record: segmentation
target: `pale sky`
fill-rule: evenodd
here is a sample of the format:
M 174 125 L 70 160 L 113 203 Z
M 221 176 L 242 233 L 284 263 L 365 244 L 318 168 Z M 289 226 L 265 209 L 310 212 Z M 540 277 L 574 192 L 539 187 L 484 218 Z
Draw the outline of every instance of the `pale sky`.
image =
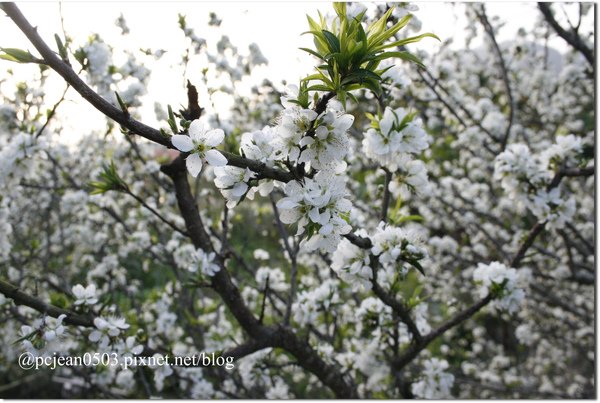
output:
M 222 2 L 62 2 L 65 29 L 77 44 L 83 44 L 90 34 L 98 32 L 107 43 L 117 43 L 119 47 L 165 49 L 167 53 L 153 71 L 154 79 L 145 98 L 145 116 L 152 113 L 154 101 L 177 106 L 183 100 L 181 70 L 175 69 L 187 44 L 177 23 L 179 13 L 186 15 L 188 24 L 198 36 L 206 38 L 209 44 L 219 39 L 221 33 L 228 35 L 232 43 L 245 54 L 250 43 L 258 43 L 270 66 L 252 73 L 257 77 L 268 77 L 276 83 L 284 79 L 294 82 L 311 71 L 316 62 L 298 47 L 311 47 L 311 36 L 300 34 L 307 30 L 306 15 L 317 16 L 317 10 L 331 10 L 330 2 L 267 2 L 249 1 Z M 422 24 L 420 32 L 433 32 L 443 39 L 453 37 L 455 48 L 463 47 L 465 32 L 464 6 L 438 2 L 418 2 L 419 10 L 415 14 Z M 51 47 L 55 47 L 53 35 L 62 32 L 58 2 L 18 2 L 20 9 Z M 535 3 L 502 2 L 487 4 L 488 15 L 497 15 L 507 22 L 498 40 L 511 40 L 518 28 L 531 26 L 537 15 Z M 10 20 L 4 19 L 0 25 L 0 46 L 34 50 Z M 72 93 L 69 99 L 74 100 L 63 109 L 91 123 L 97 119 L 98 114 L 82 102 L 77 94 Z M 0 60 L 0 79 L 5 69 L 10 68 L 20 72 L 19 77 L 25 80 L 32 70 Z M 410 47 L 436 53 L 439 46 L 436 40 L 426 39 Z M 114 22 L 122 12 L 131 32 L 126 38 L 121 37 Z M 209 11 L 214 11 L 223 21 L 218 35 L 207 23 Z M 48 93 L 59 97 L 63 87 L 58 80 L 49 83 Z M 564 45 L 558 39 L 551 44 L 559 48 Z M 194 71 L 188 71 L 188 77 L 194 82 Z

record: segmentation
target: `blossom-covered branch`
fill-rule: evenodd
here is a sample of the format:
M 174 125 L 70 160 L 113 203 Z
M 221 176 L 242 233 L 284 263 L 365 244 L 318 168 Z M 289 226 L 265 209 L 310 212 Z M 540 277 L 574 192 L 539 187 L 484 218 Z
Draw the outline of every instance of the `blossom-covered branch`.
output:
M 11 298 L 16 305 L 24 305 L 55 318 L 59 318 L 61 315 L 65 315 L 64 320 L 65 323 L 77 326 L 94 327 L 93 317 L 82 315 L 47 303 L 22 291 L 18 287 L 0 279 L 0 293 L 4 294 L 7 298 Z
M 164 135 L 159 131 L 138 121 L 126 112 L 110 103 L 94 91 L 79 77 L 68 63 L 60 59 L 54 51 L 52 51 L 23 15 L 14 3 L 2 3 L 1 8 L 15 23 L 27 37 L 42 56 L 45 63 L 59 74 L 85 99 L 93 106 L 108 117 L 135 134 L 168 148 L 175 148 L 168 137 Z M 248 168 L 258 173 L 264 177 L 285 182 L 291 180 L 293 176 L 289 173 L 275 168 L 268 167 L 263 163 L 245 158 L 241 156 L 222 151 L 223 156 L 227 159 L 228 164 L 242 168 Z

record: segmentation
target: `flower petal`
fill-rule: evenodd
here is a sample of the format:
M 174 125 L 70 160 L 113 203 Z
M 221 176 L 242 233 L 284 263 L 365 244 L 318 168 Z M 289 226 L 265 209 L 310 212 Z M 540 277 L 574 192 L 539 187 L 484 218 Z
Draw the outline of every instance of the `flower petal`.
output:
M 241 182 L 237 184 L 231 189 L 231 195 L 235 197 L 241 197 L 247 191 L 248 187 L 247 183 Z
M 216 167 L 223 166 L 227 165 L 227 160 L 219 151 L 215 150 L 208 150 L 205 154 L 205 158 L 209 165 L 216 166 Z
M 298 203 L 288 198 L 282 198 L 277 204 L 277 206 L 278 208 L 287 210 L 292 209 L 298 206 Z
M 345 130 L 349 129 L 352 125 L 354 121 L 354 116 L 349 114 L 345 114 L 343 115 L 337 119 L 335 126 L 338 129 Z
M 202 168 L 202 161 L 200 157 L 197 153 L 193 153 L 195 154 L 189 155 L 186 159 L 186 164 L 188 171 L 193 177 L 197 177 L 200 172 Z
M 101 334 L 99 331 L 95 330 L 96 331 L 92 331 L 88 337 L 89 340 L 93 342 L 98 342 L 96 341 L 100 340 Z
M 191 138 L 195 140 L 200 140 L 200 138 L 205 131 L 205 129 L 204 124 L 199 120 L 197 119 L 191 122 L 188 132 Z
M 382 133 L 385 137 L 389 134 L 395 119 L 392 111 L 390 107 L 386 108 L 386 109 L 382 118 L 379 122 L 380 129 Z
M 185 135 L 172 135 L 171 140 L 172 144 L 179 150 L 184 152 L 188 152 L 194 148 L 194 145 L 192 140 L 189 136 Z
M 224 138 L 224 133 L 222 129 L 214 129 L 209 131 L 205 134 L 205 138 L 204 143 L 208 146 L 212 147 L 216 147 L 223 142 Z

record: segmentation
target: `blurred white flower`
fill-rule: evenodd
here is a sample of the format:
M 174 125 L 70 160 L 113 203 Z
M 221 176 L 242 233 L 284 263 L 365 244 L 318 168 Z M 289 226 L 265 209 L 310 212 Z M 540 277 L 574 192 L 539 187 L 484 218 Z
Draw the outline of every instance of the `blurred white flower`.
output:
M 98 299 L 96 295 L 96 287 L 93 283 L 84 288 L 80 283 L 72 287 L 72 291 L 76 299 L 74 303 L 76 305 L 93 305 L 97 303 Z

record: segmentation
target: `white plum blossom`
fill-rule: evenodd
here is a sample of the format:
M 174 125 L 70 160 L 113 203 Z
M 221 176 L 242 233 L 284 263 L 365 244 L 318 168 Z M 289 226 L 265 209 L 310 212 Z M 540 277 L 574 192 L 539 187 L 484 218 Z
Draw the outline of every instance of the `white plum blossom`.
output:
M 200 248 L 196 249 L 191 245 L 186 245 L 176 250 L 174 257 L 176 262 L 179 267 L 184 268 L 193 273 L 196 273 L 199 269 L 202 274 L 209 276 L 214 276 L 221 268 L 214 262 L 215 254 L 214 252 L 207 253 Z
M 354 117 L 349 114 L 339 114 L 335 111 L 330 109 L 317 119 L 315 123 L 316 128 L 314 132 L 314 136 L 304 136 L 299 143 L 301 147 L 305 147 L 298 160 L 299 163 L 305 163 L 316 169 L 322 169 L 327 165 L 337 161 L 342 161 L 348 151 L 349 143 L 347 132 L 354 122 Z
M 389 68 L 382 74 L 382 78 L 391 80 L 392 84 L 396 86 L 404 88 L 409 86 L 411 84 L 411 80 L 405 70 L 399 65 L 394 64 L 391 62 L 386 63 L 382 63 L 380 66 L 383 68 Z
M 529 209 L 541 222 L 548 222 L 548 228 L 554 229 L 561 228 L 574 216 L 576 207 L 574 198 L 562 199 L 560 187 L 550 187 L 551 181 L 555 174 L 552 170 L 552 164 L 575 163 L 574 158 L 581 151 L 582 145 L 581 140 L 572 135 L 568 136 L 558 136 L 557 142 L 544 151 L 536 155 L 531 153 L 529 147 L 521 143 L 512 144 L 502 153 L 496 157 L 494 179 L 501 180 L 502 187 L 515 202 L 519 210 Z
M 418 195 L 422 195 L 428 190 L 429 185 L 427 169 L 422 160 L 411 160 L 399 168 L 389 186 L 390 191 L 394 196 L 398 197 L 404 192 L 413 192 Z
M 348 19 L 353 19 L 357 17 L 358 15 L 367 10 L 367 8 L 365 5 L 358 2 L 351 2 L 353 3 L 348 3 L 346 7 L 346 14 Z
M 97 303 L 98 299 L 96 293 L 96 287 L 93 283 L 84 288 L 81 284 L 78 284 L 72 287 L 73 294 L 77 300 L 73 303 L 76 305 L 93 305 Z
M 492 290 L 499 293 L 499 297 L 492 302 L 493 307 L 513 313 L 517 311 L 525 296 L 525 292 L 519 285 L 525 280 L 519 277 L 516 269 L 512 268 L 508 268 L 503 264 L 499 262 L 493 262 L 488 265 L 479 263 L 473 274 L 474 281 L 480 284 L 479 295 L 482 298 L 486 297 Z
M 61 345 L 67 329 L 63 322 L 67 315 L 63 313 L 56 318 L 45 315 L 45 316 L 32 322 L 31 326 L 27 325 L 21 326 L 18 336 L 23 348 L 35 357 L 42 356 L 48 357 L 57 351 L 63 348 Z
M 553 223 L 555 227 L 562 227 L 566 221 L 569 221 L 575 213 L 575 201 L 572 197 L 566 201 L 561 198 L 560 192 L 560 188 L 554 188 L 549 191 L 545 189 L 538 190 L 532 199 L 532 203 L 530 204 L 530 208 L 535 216 L 541 221 L 549 221 Z
M 218 265 L 214 263 L 215 253 L 213 252 L 207 254 L 200 250 L 198 252 L 200 256 L 198 258 L 198 264 L 202 273 L 208 276 L 214 276 L 221 269 Z
M 309 238 L 304 244 L 308 250 L 320 250 L 330 252 L 334 251 L 341 239 L 341 235 L 348 234 L 352 230 L 345 219 L 348 215 L 352 206 L 350 201 L 346 198 L 347 194 L 345 179 L 329 170 L 318 171 L 313 179 L 306 178 L 303 185 L 296 181 L 291 181 L 286 184 L 285 189 L 286 196 L 277 203 L 280 213 L 282 222 L 287 224 L 298 223 L 298 235 L 307 232 Z
M 0 185 L 6 188 L 20 175 L 27 172 L 31 168 L 30 164 L 21 163 L 24 159 L 32 157 L 36 151 L 40 148 L 40 144 L 36 141 L 35 136 L 20 132 L 9 137 L 7 143 L 3 144 L 0 150 Z
M 169 147 L 119 134 L 118 125 L 79 127 L 60 105 L 53 116 L 40 116 L 55 103 L 46 72 L 31 74 L 14 64 L 15 73 L 0 78 L 0 278 L 23 294 L 0 295 L 0 378 L 10 383 L 19 377 L 18 348 L 39 356 L 81 356 L 84 352 L 116 353 L 120 358 L 159 353 L 188 358 L 201 350 L 217 355 L 254 346 L 262 349 L 234 362 L 235 369 L 160 365 L 151 371 L 113 366 L 82 372 L 65 366 L 51 371 L 63 385 L 49 394 L 136 397 L 215 399 L 231 397 L 303 398 L 307 397 L 416 398 L 530 398 L 549 397 L 587 398 L 594 395 L 595 336 L 593 327 L 595 302 L 594 186 L 594 69 L 576 48 L 552 49 L 555 32 L 540 14 L 511 40 L 498 42 L 513 96 L 506 91 L 498 55 L 476 15 L 481 5 L 466 6 L 466 48 L 446 36 L 434 54 L 417 50 L 427 72 L 394 56 L 377 63 L 383 95 L 349 86 L 359 103 L 342 104 L 304 79 L 280 97 L 268 68 L 252 68 L 266 61 L 256 45 L 237 48 L 227 37 L 209 46 L 178 18 L 190 51 L 184 54 L 206 115 L 167 140 Z M 129 105 L 132 120 L 143 116 L 140 95 L 161 85 L 154 63 L 167 51 L 149 40 L 142 50 L 127 37 L 108 46 L 95 33 L 69 56 L 76 72 L 101 96 L 116 106 L 115 90 Z M 159 168 L 177 153 L 180 149 L 190 173 L 200 179 L 189 182 L 207 238 L 200 250 L 181 229 L 190 224 L 178 208 L 181 195 Z M 111 159 L 134 197 L 114 191 L 91 195 L 87 186 Z M 395 23 L 415 9 L 410 3 L 370 5 L 361 25 L 372 39 L 394 22 L 373 28 L 373 21 L 389 10 Z M 325 55 L 318 68 L 343 96 L 343 72 L 328 71 L 322 64 L 343 58 L 358 36 L 346 42 L 331 12 L 322 15 L 343 48 L 339 55 Z M 63 315 L 55 319 L 36 309 L 35 300 L 94 319 L 91 329 L 74 325 Z M 576 33 L 591 48 L 594 28 L 588 13 Z M 499 39 L 507 34 L 491 8 L 486 11 Z M 237 144 L 242 167 L 226 166 Z M 345 5 L 351 19 L 366 9 L 361 4 Z M 593 6 L 563 5 L 570 17 Z M 412 330 L 414 324 L 429 347 L 421 350 Z M 250 337 L 261 328 L 276 344 Z M 157 112 L 157 130 L 170 118 L 162 109 Z M 390 42 L 414 36 L 404 28 Z M 218 39 L 220 18 L 209 16 Z M 395 376 L 397 360 L 402 362 L 401 381 Z M 250 203 L 256 194 L 275 197 Z M 25 395 L 36 394 L 35 388 L 20 388 Z M 179 87 L 179 102 L 185 101 L 185 91 Z
M 171 376 L 174 372 L 170 365 L 160 365 L 157 363 L 166 362 L 165 358 L 162 354 L 156 353 L 149 362 L 152 363 L 148 366 L 154 371 L 153 379 L 157 390 L 162 391 L 164 387 L 164 381 L 167 377 Z
M 550 178 L 550 174 L 539 166 L 538 162 L 531 153 L 529 149 L 525 144 L 516 143 L 508 146 L 506 150 L 498 155 L 495 160 L 495 164 L 494 179 L 501 180 L 502 187 L 505 191 L 514 196 L 519 195 L 521 184 L 524 183 L 529 186 L 538 186 L 545 183 Z
M 0 259 L 7 259 L 11 249 L 11 237 L 13 230 L 13 228 L 9 220 L 9 208 L 0 208 Z M 0 183 L 2 179 L 0 176 Z
M 413 383 L 411 387 L 413 393 L 416 397 L 426 399 L 442 399 L 451 397 L 451 389 L 454 383 L 454 375 L 445 371 L 449 368 L 448 361 L 436 358 L 427 359 L 423 364 L 423 369 L 421 379 L 417 382 Z
M 207 127 L 199 120 L 193 120 L 188 130 L 188 135 L 174 135 L 170 138 L 172 143 L 179 151 L 191 153 L 186 159 L 186 165 L 189 172 L 193 177 L 197 177 L 203 166 L 203 161 L 205 161 L 210 165 L 217 167 L 227 165 L 227 159 L 219 151 L 214 148 L 220 145 L 224 139 L 224 132 L 220 129 L 211 129 Z
M 376 126 L 367 130 L 362 143 L 364 152 L 367 157 L 394 171 L 400 166 L 399 161 L 407 162 L 408 158 L 407 154 L 417 154 L 428 148 L 429 144 L 429 139 L 427 133 L 423 130 L 421 121 L 415 118 L 402 108 L 392 109 L 388 107 L 385 110 L 381 118 L 376 122 Z
M 556 143 L 551 146 L 542 152 L 540 158 L 544 166 L 548 167 L 552 164 L 559 167 L 562 162 L 563 163 L 569 166 L 573 166 L 577 165 L 577 156 L 582 152 L 583 144 L 582 139 L 572 134 L 569 135 L 556 137 Z
M 317 117 L 317 113 L 309 109 L 303 109 L 296 106 L 283 110 L 277 130 L 278 135 L 275 140 L 275 150 L 274 155 L 277 160 L 284 161 L 288 159 L 292 162 L 297 162 L 300 156 L 300 140 L 310 128 L 313 122 Z
M 369 251 L 365 249 L 360 248 L 344 238 L 341 241 L 332 256 L 332 262 L 331 267 L 340 277 L 344 281 L 352 285 L 354 289 L 359 289 L 368 290 L 372 287 L 371 280 L 373 275 L 370 263 Z M 366 232 L 357 230 L 356 234 L 360 236 L 367 236 Z
M 418 234 L 413 231 L 388 225 L 381 221 L 374 234 L 371 238 L 373 245 L 371 252 L 376 256 L 383 267 L 392 270 L 396 270 L 403 274 L 407 274 L 410 265 L 418 267 L 420 261 L 428 256 L 428 252 Z
M 263 249 L 255 249 L 253 253 L 253 257 L 258 260 L 269 260 L 270 256 L 269 252 Z
M 250 170 L 248 168 L 244 169 L 232 166 L 224 166 L 222 167 L 216 167 L 214 170 L 215 177 L 214 182 L 217 188 L 219 188 L 222 194 L 227 200 L 227 208 L 234 208 L 249 189 L 248 184 L 249 180 L 256 175 Z
M 98 343 L 101 348 L 106 348 L 110 342 L 110 337 L 116 337 L 120 335 L 122 331 L 129 328 L 129 324 L 127 324 L 123 318 L 111 316 L 105 318 L 99 317 L 95 318 L 93 322 L 96 328 L 96 329 L 91 332 L 88 337 L 90 341 Z
M 338 282 L 335 280 L 330 279 L 326 280 L 316 288 L 312 290 L 303 291 L 298 294 L 297 301 L 293 304 L 292 309 L 294 313 L 294 320 L 298 323 L 304 325 L 314 322 L 316 320 L 319 310 L 328 310 L 335 304 L 339 303 L 340 301 L 338 290 Z
M 111 52 L 109 48 L 105 43 L 98 40 L 95 40 L 84 47 L 85 54 L 88 61 L 88 67 L 90 72 L 95 76 L 103 76 L 107 73 L 111 58 Z
M 277 128 L 267 126 L 260 130 L 244 133 L 242 136 L 240 149 L 244 156 L 264 163 L 268 166 L 272 166 L 274 162 L 275 144 L 278 135 Z
M 44 324 L 44 329 L 43 336 L 44 340 L 48 341 L 52 341 L 56 339 L 64 334 L 66 329 L 63 324 L 63 320 L 66 318 L 66 314 L 62 314 L 55 318 L 49 317 L 45 317 Z
M 416 154 L 423 151 L 429 147 L 429 142 L 427 134 L 422 127 L 421 123 L 414 120 L 411 120 L 401 132 L 401 139 L 398 145 L 398 151 L 405 153 L 411 153 Z
M 286 291 L 288 288 L 288 284 L 286 280 L 284 272 L 277 268 L 261 267 L 256 271 L 255 278 L 257 285 L 260 290 L 264 290 L 266 287 L 267 277 L 269 284 L 269 289 L 277 291 Z
M 268 60 L 266 58 L 262 53 L 259 46 L 255 43 L 251 43 L 249 46 L 249 66 L 253 66 L 264 65 L 268 64 Z
M 135 336 L 127 337 L 123 346 L 123 351 L 121 351 L 121 357 L 127 357 L 136 356 L 141 354 L 144 348 L 143 345 L 137 343 Z
M 299 86 L 292 84 L 288 84 L 284 89 L 284 93 L 280 98 L 280 102 L 282 106 L 286 109 L 290 109 L 299 105 L 289 101 L 293 100 L 297 100 L 299 93 Z
M 289 399 L 290 397 L 289 387 L 281 378 L 277 378 L 274 385 L 266 392 L 265 397 L 267 399 Z

